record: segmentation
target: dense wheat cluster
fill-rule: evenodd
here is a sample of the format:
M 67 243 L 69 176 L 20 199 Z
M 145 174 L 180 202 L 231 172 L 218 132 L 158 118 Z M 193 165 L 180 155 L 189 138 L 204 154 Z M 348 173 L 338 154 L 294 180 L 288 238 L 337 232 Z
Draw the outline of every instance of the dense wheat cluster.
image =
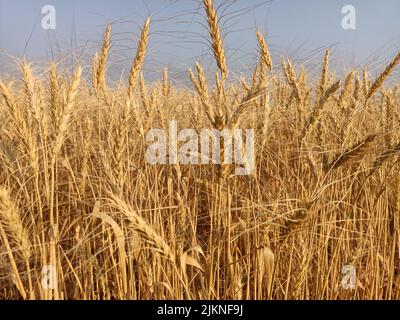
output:
M 254 52 L 259 58 L 252 77 L 235 79 L 230 72 L 216 11 L 211 0 L 203 0 L 217 72 L 208 76 L 199 62 L 187 73 L 193 84 L 193 91 L 172 86 L 166 70 L 160 70 L 163 79 L 157 83 L 147 83 L 141 71 L 150 37 L 151 19 L 143 25 L 127 82 L 115 87 L 107 84 L 107 67 L 111 44 L 111 25 L 105 32 L 102 46 L 94 57 L 89 78 L 79 66 L 70 74 L 62 73 L 56 63 L 49 66 L 48 77 L 37 76 L 33 67 L 25 60 L 20 63 L 20 77 L 11 81 L 1 78 L 0 90 L 0 298 L 5 299 L 400 299 L 400 179 L 399 175 L 400 129 L 400 97 L 396 87 L 388 87 L 384 84 L 400 61 L 400 53 L 374 78 L 362 70 L 351 71 L 342 79 L 336 79 L 330 67 L 330 53 L 326 50 L 319 79 L 309 79 L 307 71 L 286 58 L 273 65 L 266 38 L 260 33 L 256 34 L 259 46 Z M 235 176 L 233 165 L 150 165 L 146 160 L 146 133 L 152 128 L 168 128 L 168 123 L 175 118 L 181 128 L 213 128 L 217 129 L 254 128 L 256 168 L 251 176 Z M 356 289 L 342 288 L 342 267 L 353 265 L 357 272 Z

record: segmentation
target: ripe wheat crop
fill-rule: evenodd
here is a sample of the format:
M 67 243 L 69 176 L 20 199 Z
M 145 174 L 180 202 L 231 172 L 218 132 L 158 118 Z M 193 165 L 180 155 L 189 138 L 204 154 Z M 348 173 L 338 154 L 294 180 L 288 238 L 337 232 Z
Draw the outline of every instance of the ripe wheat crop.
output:
M 216 72 L 209 76 L 195 60 L 187 73 L 193 87 L 184 89 L 172 85 L 167 70 L 160 70 L 161 82 L 148 83 L 142 70 L 151 37 L 151 21 L 149 17 L 143 25 L 126 84 L 122 83 L 116 88 L 107 83 L 107 71 L 112 35 L 111 24 L 105 29 L 102 48 L 94 55 L 92 66 L 75 68 L 70 74 L 61 71 L 57 63 L 49 64 L 47 75 L 38 76 L 33 65 L 24 60 L 20 64 L 20 76 L 12 81 L 0 77 L 0 299 L 400 299 L 400 97 L 397 85 L 390 85 L 389 78 L 400 62 L 400 53 L 382 69 L 375 79 L 369 80 L 364 70 L 352 70 L 341 79 L 332 77 L 329 49 L 322 60 L 318 79 L 308 79 L 307 71 L 284 57 L 278 64 L 271 57 L 267 38 L 258 31 L 254 36 L 260 45 L 253 52 L 258 56 L 252 77 L 232 77 L 215 6 L 212 0 L 203 0 L 204 10 Z M 176 120 L 181 128 L 228 130 L 253 127 L 255 134 L 255 167 L 250 175 L 238 176 L 234 174 L 234 165 L 225 164 L 149 164 L 146 160 L 146 133 L 153 128 L 167 128 L 170 120 Z M 342 286 L 342 267 L 352 265 L 357 273 L 355 287 L 350 289 Z M 221 151 L 221 159 L 227 156 Z

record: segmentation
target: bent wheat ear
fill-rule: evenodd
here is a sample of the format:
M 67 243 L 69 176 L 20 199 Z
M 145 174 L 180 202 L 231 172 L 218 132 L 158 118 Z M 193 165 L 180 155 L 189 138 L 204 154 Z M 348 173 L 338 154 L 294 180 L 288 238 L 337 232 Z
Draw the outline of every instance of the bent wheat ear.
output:
M 342 166 L 346 163 L 353 159 L 358 159 L 364 156 L 366 152 L 373 142 L 376 137 L 376 133 L 368 136 L 362 141 L 357 143 L 348 149 L 343 153 L 341 153 L 335 156 L 333 161 L 324 165 L 324 170 L 327 171 L 331 169 L 336 169 Z
M 399 52 L 392 61 L 388 64 L 384 70 L 375 80 L 372 84 L 369 90 L 367 95 L 366 100 L 370 99 L 379 89 L 382 85 L 384 81 L 388 78 L 394 69 L 400 62 L 400 52 Z
M 8 189 L 0 186 L 0 238 L 2 237 L 10 259 L 11 267 L 13 274 L 14 282 L 25 300 L 26 296 L 26 293 L 19 274 L 15 257 L 12 249 L 15 248 L 17 253 L 24 262 L 26 266 L 27 277 L 29 285 L 30 297 L 32 297 L 32 281 L 30 271 L 30 259 L 32 254 L 28 231 L 24 225 L 18 207 L 11 197 Z
M 115 194 L 111 194 L 110 203 L 123 214 L 124 214 L 131 223 L 133 228 L 140 234 L 142 235 L 144 240 L 154 246 L 154 248 L 159 250 L 164 256 L 172 261 L 175 261 L 175 257 L 171 248 L 165 240 L 160 236 L 158 232 L 141 217 L 136 210 L 135 210 L 128 204 L 119 196 Z
M 7 236 L 10 243 L 14 244 L 20 257 L 26 261 L 28 261 L 31 255 L 31 246 L 27 231 L 22 222 L 22 218 L 21 217 L 17 206 L 11 198 L 9 191 L 5 187 L 0 187 L 0 222 L 3 226 Z

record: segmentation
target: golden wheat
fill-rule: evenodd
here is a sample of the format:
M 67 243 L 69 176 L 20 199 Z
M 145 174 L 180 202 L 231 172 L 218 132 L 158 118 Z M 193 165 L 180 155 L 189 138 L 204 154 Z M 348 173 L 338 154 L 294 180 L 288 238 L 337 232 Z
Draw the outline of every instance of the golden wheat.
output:
M 256 63 L 250 75 L 240 74 L 236 83 L 228 77 L 228 62 L 216 8 L 212 0 L 203 0 L 216 68 L 210 73 L 198 62 L 188 74 L 194 88 L 177 87 L 167 69 L 160 70 L 161 81 L 147 82 L 141 70 L 148 50 L 150 30 L 150 17 L 144 23 L 125 88 L 122 80 L 117 88 L 107 81 L 107 68 L 110 63 L 112 31 L 109 24 L 104 32 L 102 49 L 92 58 L 91 83 L 86 85 L 84 68 L 76 67 L 71 74 L 62 74 L 60 63 L 52 63 L 45 70 L 48 79 L 37 76 L 39 67 L 24 60 L 19 65 L 21 76 L 12 81 L 0 80 L 0 268 L 0 299 L 400 299 L 400 283 L 398 273 L 400 180 L 398 176 L 400 148 L 398 83 L 385 82 L 400 61 L 399 53 L 373 82 L 369 80 L 367 70 L 352 70 L 341 80 L 335 78 L 329 67 L 330 51 L 326 50 L 318 79 L 313 79 L 305 66 L 296 67 L 288 58 L 281 58 L 281 70 L 273 66 L 270 49 L 261 33 L 257 31 L 258 50 L 254 49 Z M 183 127 L 192 126 L 198 134 L 202 129 L 233 130 L 241 128 L 254 128 L 255 168 L 250 176 L 233 176 L 234 165 L 229 163 L 152 165 L 147 162 L 147 131 L 152 128 L 166 128 L 173 118 Z M 353 264 L 359 276 L 356 288 L 348 291 L 340 286 L 343 266 Z M 54 288 L 42 287 L 42 271 L 50 266 L 55 270 Z M 220 138 L 220 159 L 224 161 L 226 141 Z

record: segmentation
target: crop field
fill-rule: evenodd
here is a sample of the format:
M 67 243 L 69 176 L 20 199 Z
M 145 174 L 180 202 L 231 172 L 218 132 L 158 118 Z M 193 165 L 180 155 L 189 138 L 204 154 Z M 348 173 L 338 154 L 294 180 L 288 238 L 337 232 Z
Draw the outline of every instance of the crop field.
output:
M 202 13 L 216 73 L 209 74 L 201 63 L 194 61 L 187 71 L 188 87 L 174 86 L 167 69 L 160 68 L 159 81 L 147 80 L 142 68 L 151 40 L 152 18 L 148 18 L 141 27 L 136 48 L 131 53 L 131 68 L 116 86 L 109 83 L 107 74 L 113 32 L 111 24 L 105 29 L 102 42 L 90 65 L 75 65 L 71 73 L 60 68 L 57 61 L 48 64 L 45 72 L 37 72 L 34 63 L 24 59 L 16 61 L 20 72 L 13 78 L 0 76 L 0 299 L 236 299 L 400 299 L 400 94 L 398 82 L 391 80 L 400 62 L 400 52 L 380 66 L 377 76 L 366 70 L 348 70 L 342 77 L 331 65 L 331 50 L 327 50 L 319 64 L 317 77 L 287 57 L 272 59 L 267 35 L 255 31 L 254 64 L 252 74 L 240 76 L 232 72 L 216 7 L 212 0 L 202 0 Z

